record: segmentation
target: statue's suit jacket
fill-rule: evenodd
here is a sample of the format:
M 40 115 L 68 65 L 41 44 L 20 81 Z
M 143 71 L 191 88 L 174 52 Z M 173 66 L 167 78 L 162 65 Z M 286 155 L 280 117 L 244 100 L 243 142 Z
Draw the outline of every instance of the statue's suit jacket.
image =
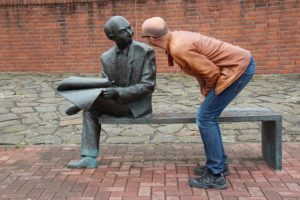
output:
M 146 115 L 152 112 L 152 93 L 154 92 L 156 80 L 156 69 L 155 54 L 153 49 L 145 44 L 135 41 L 128 48 L 127 77 L 127 87 L 118 87 L 116 84 L 115 86 L 118 90 L 119 95 L 117 99 L 118 102 L 124 104 L 129 104 L 132 113 L 135 118 L 141 116 Z M 101 61 L 104 73 L 110 81 L 114 81 L 118 78 L 117 61 L 117 47 L 115 46 L 101 55 Z

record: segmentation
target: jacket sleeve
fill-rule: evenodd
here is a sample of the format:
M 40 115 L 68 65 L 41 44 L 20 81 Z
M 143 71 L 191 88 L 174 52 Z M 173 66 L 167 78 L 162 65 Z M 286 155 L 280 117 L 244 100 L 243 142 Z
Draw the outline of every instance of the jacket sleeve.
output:
M 104 59 L 102 54 L 100 57 L 100 59 L 102 66 L 102 70 L 100 72 L 100 78 L 108 78 L 106 72 L 107 74 L 105 66 L 104 62 L 105 64 Z
M 188 50 L 186 50 L 181 49 L 179 53 L 175 54 L 175 60 L 180 60 L 184 66 L 185 67 L 190 69 L 187 69 L 193 73 L 193 74 L 197 79 L 198 80 L 202 80 L 198 83 L 200 83 L 201 91 L 202 95 L 207 96 L 208 92 L 215 88 L 217 81 L 220 75 L 220 71 L 218 66 L 217 66 L 212 62 L 204 56 L 200 54 L 196 51 L 187 49 Z
M 118 87 L 118 92 L 119 96 L 118 97 L 118 101 L 121 103 L 126 103 L 134 101 L 144 97 L 149 94 L 153 93 L 155 88 L 156 80 L 156 67 L 155 54 L 153 49 L 147 51 L 145 56 L 144 58 L 144 62 L 142 66 L 141 77 L 140 81 L 136 84 L 128 87 Z

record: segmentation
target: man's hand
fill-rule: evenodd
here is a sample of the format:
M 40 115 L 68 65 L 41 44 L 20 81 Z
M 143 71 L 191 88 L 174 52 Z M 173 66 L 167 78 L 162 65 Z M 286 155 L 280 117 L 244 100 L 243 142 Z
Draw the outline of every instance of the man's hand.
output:
M 117 89 L 113 88 L 105 88 L 107 89 L 103 89 L 102 94 L 104 98 L 108 99 L 117 98 L 119 94 L 118 93 Z

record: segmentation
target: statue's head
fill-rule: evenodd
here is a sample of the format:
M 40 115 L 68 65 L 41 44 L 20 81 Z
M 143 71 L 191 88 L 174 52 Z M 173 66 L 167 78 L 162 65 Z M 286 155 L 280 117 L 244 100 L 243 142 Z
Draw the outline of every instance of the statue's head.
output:
M 128 20 L 121 16 L 113 16 L 107 21 L 104 27 L 104 30 L 107 37 L 111 40 L 113 40 L 120 49 L 124 49 L 129 46 L 132 42 L 132 37 L 134 33 L 128 21 Z

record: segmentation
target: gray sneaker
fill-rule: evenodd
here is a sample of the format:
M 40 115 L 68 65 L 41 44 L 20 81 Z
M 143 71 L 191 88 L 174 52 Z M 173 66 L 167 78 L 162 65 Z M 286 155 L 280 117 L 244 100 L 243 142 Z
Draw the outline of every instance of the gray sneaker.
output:
M 199 177 L 193 178 L 192 177 L 188 179 L 188 182 L 191 187 L 194 187 L 206 189 L 210 188 L 211 189 L 219 189 L 217 190 L 225 189 L 228 187 L 227 184 L 226 179 L 223 174 L 221 174 L 218 176 L 216 176 L 208 172 Z
M 202 166 L 198 165 L 198 166 L 194 168 L 194 174 L 200 176 L 201 176 L 208 171 L 206 167 L 204 166 Z M 228 176 L 230 172 L 229 173 L 228 163 L 225 163 L 225 167 L 223 172 L 222 172 L 224 176 Z

